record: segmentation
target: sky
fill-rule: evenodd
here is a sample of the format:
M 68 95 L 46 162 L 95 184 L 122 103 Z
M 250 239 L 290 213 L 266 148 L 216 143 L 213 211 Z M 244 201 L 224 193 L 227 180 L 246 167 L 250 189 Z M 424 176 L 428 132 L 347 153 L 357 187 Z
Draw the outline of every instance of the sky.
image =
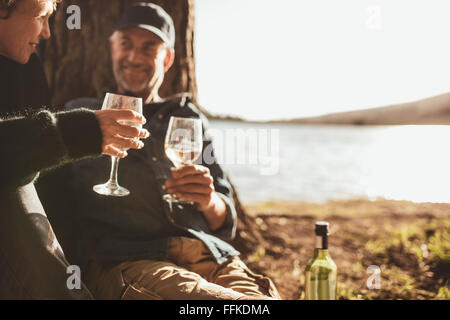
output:
M 199 103 L 212 113 L 238 116 L 252 120 L 284 119 L 320 115 L 335 112 L 368 108 L 412 101 L 444 93 L 450 92 L 450 0 L 444 0 L 200 0 L 195 0 L 195 42 L 196 67 Z

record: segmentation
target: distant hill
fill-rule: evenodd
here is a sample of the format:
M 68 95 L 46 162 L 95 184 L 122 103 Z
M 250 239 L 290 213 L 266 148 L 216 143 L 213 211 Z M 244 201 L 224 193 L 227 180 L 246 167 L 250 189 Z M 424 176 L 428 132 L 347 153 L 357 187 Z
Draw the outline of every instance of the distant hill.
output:
M 237 116 L 225 115 L 221 115 L 208 113 L 210 114 L 206 115 L 209 120 L 214 120 L 229 121 L 248 122 L 247 120 Z
M 405 124 L 441 124 L 450 125 L 450 93 L 443 94 L 413 102 L 367 109 L 329 114 L 321 116 L 288 120 L 270 121 L 272 122 L 314 124 L 341 124 L 362 125 Z

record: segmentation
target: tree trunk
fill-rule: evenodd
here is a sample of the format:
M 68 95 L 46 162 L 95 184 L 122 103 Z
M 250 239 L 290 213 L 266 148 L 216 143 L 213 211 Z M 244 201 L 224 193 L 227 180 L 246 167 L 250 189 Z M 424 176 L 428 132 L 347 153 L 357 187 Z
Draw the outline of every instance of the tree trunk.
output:
M 69 100 L 80 97 L 100 97 L 108 88 L 114 88 L 114 79 L 112 71 L 108 39 L 122 10 L 136 1 L 132 0 L 73 0 L 69 2 L 63 1 L 58 8 L 56 14 L 51 18 L 50 26 L 53 36 L 41 46 L 40 55 L 43 61 L 51 91 L 52 99 L 52 109 L 59 110 Z M 154 0 L 153 2 L 163 7 L 174 20 L 176 33 L 175 56 L 174 64 L 166 74 L 160 93 L 162 97 L 181 92 L 190 92 L 194 100 L 197 101 L 197 89 L 195 73 L 194 44 L 194 0 L 173 1 L 169 0 Z M 238 226 L 237 235 L 232 244 L 244 254 L 249 252 L 259 245 L 263 245 L 263 239 L 252 218 L 246 213 L 235 191 L 234 198 L 238 215 Z M 66 23 L 72 13 L 67 13 L 67 8 L 72 5 L 78 5 L 81 12 L 81 30 L 69 30 Z M 200 108 L 207 116 L 208 111 Z
M 259 247 L 266 247 L 268 244 L 264 238 L 261 232 L 258 228 L 255 222 L 255 218 L 247 214 L 241 202 L 237 193 L 234 185 L 232 184 L 233 193 L 234 195 L 233 200 L 234 200 L 237 213 L 238 221 L 237 230 L 235 239 L 230 243 L 245 256 L 250 253 L 255 251 Z
M 84 96 L 101 96 L 104 90 L 114 87 L 114 80 L 112 72 L 108 40 L 122 10 L 136 1 L 132 0 L 74 0 L 62 2 L 50 22 L 52 36 L 41 48 L 40 54 L 43 59 L 46 72 L 52 95 L 52 105 L 59 109 L 68 101 L 74 98 Z M 175 60 L 174 64 L 165 77 L 164 83 L 160 91 L 162 97 L 181 92 L 190 92 L 195 100 L 197 96 L 197 90 L 195 76 L 193 37 L 194 29 L 194 0 L 176 1 L 160 1 L 156 0 L 152 2 L 162 6 L 170 15 L 174 21 L 176 33 Z M 69 30 L 66 24 L 72 13 L 67 13 L 67 8 L 72 5 L 79 6 L 81 14 L 81 29 Z

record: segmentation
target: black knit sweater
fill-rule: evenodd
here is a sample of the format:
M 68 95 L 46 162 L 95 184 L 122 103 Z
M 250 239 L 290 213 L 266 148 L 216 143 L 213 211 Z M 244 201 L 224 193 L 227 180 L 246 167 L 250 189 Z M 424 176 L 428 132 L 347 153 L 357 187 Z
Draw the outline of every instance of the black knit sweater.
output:
M 95 113 L 87 109 L 81 109 L 69 112 L 52 113 L 45 110 L 34 110 L 47 104 L 46 95 L 41 93 L 46 91 L 46 84 L 37 68 L 34 56 L 27 65 L 20 65 L 0 55 L 0 148 L 1 152 L 0 161 L 0 190 L 12 190 L 33 180 L 39 171 L 47 169 L 88 156 L 101 155 L 102 136 Z M 29 101 L 30 97 L 36 98 L 33 108 Z M 29 79 L 37 79 L 34 87 L 29 83 Z M 14 109 L 14 102 L 19 104 Z
M 32 182 L 40 171 L 45 170 L 88 156 L 101 155 L 102 136 L 98 121 L 94 113 L 86 108 L 68 112 L 52 113 L 41 108 L 48 103 L 45 92 L 48 92 L 42 68 L 36 56 L 32 58 L 28 64 L 22 66 L 0 55 L 0 245 L 0 299 L 88 299 L 92 298 L 84 284 L 80 290 L 69 290 L 66 283 L 68 262 L 59 246 Z
M 86 109 L 53 114 L 44 110 L 30 116 L 13 118 L 6 120 L 0 120 L 0 148 L 2 152 L 0 159 L 0 190 L 11 190 L 31 182 L 36 176 L 38 171 L 47 169 L 88 156 L 99 155 L 101 151 L 101 144 L 102 138 L 100 129 L 94 113 Z

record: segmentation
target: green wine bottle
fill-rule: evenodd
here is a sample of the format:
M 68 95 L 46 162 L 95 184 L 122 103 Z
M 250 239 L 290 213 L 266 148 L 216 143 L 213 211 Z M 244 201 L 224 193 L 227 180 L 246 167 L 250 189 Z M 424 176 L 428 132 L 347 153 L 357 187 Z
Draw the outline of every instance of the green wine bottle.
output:
M 314 257 L 307 263 L 305 278 L 306 276 L 305 298 L 308 300 L 335 300 L 337 291 L 337 269 L 336 265 L 329 255 L 328 248 L 329 222 L 320 221 L 315 223 L 315 231 L 316 243 L 314 253 Z

